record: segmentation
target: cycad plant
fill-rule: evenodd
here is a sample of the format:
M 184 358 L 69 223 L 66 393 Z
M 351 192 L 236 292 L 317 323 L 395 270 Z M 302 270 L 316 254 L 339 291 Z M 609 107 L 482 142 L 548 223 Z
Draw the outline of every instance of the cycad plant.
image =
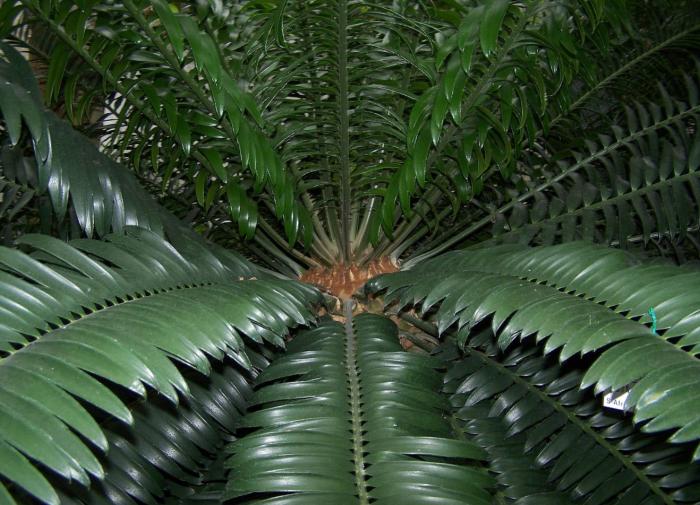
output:
M 99 1 L 5 0 L 0 1 L 0 239 L 0 503 L 107 503 L 424 504 L 663 504 L 700 502 L 700 364 L 700 295 L 696 262 L 700 257 L 700 63 L 700 5 L 694 0 L 376 0 Z

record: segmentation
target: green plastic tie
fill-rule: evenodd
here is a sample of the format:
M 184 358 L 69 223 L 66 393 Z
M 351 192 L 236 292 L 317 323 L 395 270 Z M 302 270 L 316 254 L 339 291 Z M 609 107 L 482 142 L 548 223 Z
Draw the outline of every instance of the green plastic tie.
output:
M 648 308 L 648 313 L 652 320 L 651 332 L 657 335 L 657 317 L 655 311 L 653 307 Z

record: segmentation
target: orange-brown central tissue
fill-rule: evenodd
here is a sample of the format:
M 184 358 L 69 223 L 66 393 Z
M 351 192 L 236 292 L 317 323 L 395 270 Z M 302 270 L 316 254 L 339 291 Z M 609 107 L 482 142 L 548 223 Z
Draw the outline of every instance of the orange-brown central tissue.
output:
M 327 268 L 316 268 L 308 270 L 301 275 L 300 280 L 307 283 L 314 285 L 327 292 L 341 299 L 349 299 L 364 284 L 373 277 L 381 274 L 394 272 L 398 270 L 397 266 L 386 256 L 377 260 L 372 261 L 362 268 L 353 263 L 348 266 L 344 264 L 340 264 Z

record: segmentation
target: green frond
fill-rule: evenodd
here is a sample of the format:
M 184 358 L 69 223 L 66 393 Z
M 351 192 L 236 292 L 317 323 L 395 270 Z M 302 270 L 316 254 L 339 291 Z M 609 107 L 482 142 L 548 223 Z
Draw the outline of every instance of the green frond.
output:
M 652 233 L 663 234 L 672 237 L 684 237 L 688 231 L 697 229 L 698 202 L 700 183 L 696 172 L 700 163 L 700 137 L 689 138 L 687 122 L 669 126 L 670 135 L 659 136 L 655 132 L 631 143 L 619 141 L 630 154 L 618 153 L 611 139 L 601 138 L 601 145 L 590 144 L 591 153 L 576 156 L 580 160 L 563 169 L 567 177 L 551 184 L 510 208 L 508 212 L 497 216 L 493 229 L 494 241 L 508 241 L 512 238 L 518 241 L 547 244 L 582 239 L 600 243 L 617 244 L 624 248 L 631 237 L 640 236 L 645 243 L 650 240 Z M 629 108 L 628 115 L 634 122 L 641 118 L 643 128 L 652 128 L 649 122 L 649 109 L 638 106 L 636 111 Z
M 447 374 L 446 389 L 450 392 L 456 419 L 489 453 L 505 495 L 519 504 L 536 503 L 625 503 L 633 499 L 641 503 L 670 504 L 692 501 L 697 498 L 694 482 L 700 477 L 700 472 L 690 463 L 692 451 L 688 446 L 673 446 L 659 437 L 640 433 L 630 418 L 607 409 L 601 409 L 599 400 L 588 390 L 580 389 L 583 374 L 574 367 L 561 365 L 541 355 L 537 348 L 522 347 L 502 354 L 494 348 L 495 339 L 487 328 L 480 344 L 473 343 L 465 351 L 466 357 L 456 362 Z
M 662 78 L 669 87 L 674 85 L 682 73 L 692 71 L 693 59 L 700 47 L 700 29 L 692 5 L 680 2 L 674 5 L 658 2 L 636 2 L 629 6 L 635 27 L 628 26 L 622 37 L 611 34 L 605 38 L 614 40 L 611 48 L 610 40 L 590 40 L 583 57 L 589 60 L 595 59 L 595 64 L 590 67 L 592 74 L 581 76 L 579 89 L 568 100 L 552 101 L 551 119 L 548 125 L 548 140 L 571 146 L 572 132 L 591 131 L 605 127 L 610 118 L 619 114 L 623 105 L 638 101 L 649 102 L 657 99 L 657 84 Z
M 304 205 L 320 220 L 313 225 L 317 241 L 329 242 L 329 251 L 347 262 L 358 257 L 366 243 L 364 236 L 375 205 L 363 210 L 362 204 L 371 192 L 388 183 L 392 167 L 404 159 L 405 116 L 417 92 L 428 83 L 434 72 L 428 59 L 434 43 L 432 39 L 445 23 L 429 19 L 429 14 L 422 6 L 409 2 L 360 3 L 331 0 L 320 0 L 298 4 L 281 2 L 278 9 L 263 10 L 260 15 L 267 19 L 268 35 L 255 41 L 248 50 L 250 83 L 270 123 L 278 125 L 276 132 L 277 145 L 303 191 Z
M 112 231 L 119 232 L 126 226 L 139 226 L 163 235 L 166 229 L 172 233 L 177 232 L 178 225 L 156 205 L 148 193 L 141 188 L 133 174 L 104 155 L 86 138 L 75 131 L 65 122 L 43 108 L 38 87 L 29 65 L 18 52 L 5 43 L 1 48 L 3 56 L 0 60 L 0 78 L 4 83 L 4 87 L 0 92 L 0 112 L 7 125 L 10 140 L 16 147 L 21 143 L 22 123 L 26 124 L 30 133 L 36 159 L 36 173 L 31 175 L 35 180 L 35 192 L 49 195 L 56 219 L 59 223 L 65 220 L 69 212 L 75 215 L 79 227 L 87 237 L 104 236 Z M 12 174 L 11 177 L 19 182 L 28 174 Z M 18 157 L 20 153 L 6 151 L 6 156 Z M 16 167 L 25 162 L 21 158 L 13 160 Z M 10 158 L 4 173 L 10 175 Z
M 685 78 L 687 89 L 683 99 L 673 98 L 661 87 L 662 102 L 626 107 L 626 125 L 612 125 L 607 133 L 585 141 L 586 152 L 575 151 L 549 159 L 540 160 L 539 177 L 528 176 L 517 194 L 482 218 L 459 223 L 460 229 L 448 231 L 429 244 L 430 252 L 414 254 L 405 266 L 413 265 L 472 237 L 490 225 L 493 240 L 506 233 L 514 241 L 531 242 L 548 244 L 583 239 L 624 245 L 629 237 L 641 235 L 647 240 L 651 233 L 683 235 L 694 228 L 693 215 L 697 202 L 695 173 L 698 163 L 698 144 L 693 128 L 699 108 L 697 74 Z
M 127 428 L 110 423 L 103 424 L 110 449 L 103 459 L 105 479 L 93 483 L 89 490 L 76 487 L 58 486 L 62 504 L 78 499 L 83 503 L 176 503 L 178 499 L 190 497 L 199 489 L 209 461 L 216 458 L 227 436 L 231 437 L 237 420 L 241 416 L 252 393 L 249 383 L 256 372 L 230 366 L 226 366 L 212 371 L 208 378 L 188 377 L 187 382 L 192 393 L 176 411 L 163 402 L 151 400 L 131 407 L 135 423 Z M 248 351 L 257 366 L 266 366 L 266 359 Z
M 208 9 L 173 13 L 166 2 L 128 2 L 122 7 L 73 9 L 73 2 L 54 3 L 24 2 L 33 14 L 62 40 L 48 56 L 53 62 L 72 51 L 80 56 L 89 70 L 101 76 L 105 89 L 114 94 L 107 105 L 111 110 L 106 146 L 116 160 L 141 170 L 148 170 L 161 174 L 165 185 L 173 176 L 199 185 L 216 187 L 224 198 L 229 200 L 232 217 L 239 222 L 242 235 L 252 238 L 258 221 L 257 205 L 250 197 L 265 188 L 274 200 L 275 216 L 284 222 L 288 239 L 292 245 L 303 238 L 303 226 L 307 224 L 307 216 L 297 204 L 292 184 L 265 134 L 260 110 L 248 93 L 232 75 L 204 21 L 209 13 L 217 15 Z M 64 72 L 48 73 L 50 89 L 62 89 Z M 72 110 L 75 104 L 65 103 Z
M 179 251 L 154 234 L 137 228 L 128 235 L 110 235 L 107 242 L 82 239 L 69 244 L 41 235 L 26 235 L 17 242 L 35 251 L 31 256 L 12 248 L 0 251 L 3 274 L 1 309 L 3 315 L 0 372 L 3 376 L 2 474 L 44 502 L 59 503 L 49 484 L 34 470 L 35 477 L 27 482 L 17 468 L 30 468 L 29 457 L 68 481 L 88 486 L 91 478 L 103 479 L 104 470 L 89 446 L 105 452 L 109 444 L 91 415 L 74 399 L 78 399 L 129 425 L 134 417 L 119 395 L 147 397 L 147 388 L 177 404 L 180 396 L 189 397 L 189 388 L 175 363 L 208 376 L 212 360 L 221 361 L 226 355 L 245 368 L 250 368 L 243 338 L 281 345 L 289 327 L 309 321 L 309 303 L 318 300 L 315 291 L 289 281 L 269 279 L 242 260 L 225 256 L 221 259 L 194 241 Z M 69 429 L 81 434 L 87 443 L 71 434 Z M 22 310 L 17 310 L 17 300 L 22 300 Z M 107 385 L 117 386 L 116 395 Z
M 250 501 L 264 503 L 424 503 L 428 502 L 489 504 L 491 478 L 477 466 L 485 454 L 470 441 L 451 440 L 451 428 L 443 417 L 445 403 L 434 394 L 440 383 L 440 376 L 435 369 L 440 363 L 428 358 L 401 352 L 395 326 L 388 319 L 366 313 L 353 318 L 350 306 L 346 304 L 346 326 L 330 321 L 295 337 L 286 355 L 278 359 L 257 378 L 258 387 L 240 427 L 252 431 L 229 445 L 231 476 L 223 499 L 243 497 Z M 420 484 L 414 479 L 420 474 Z
M 575 73 L 583 63 L 578 56 L 582 42 L 600 24 L 602 14 L 594 2 L 517 2 L 497 1 L 474 7 L 464 16 L 458 28 L 451 31 L 437 49 L 435 64 L 440 73 L 439 81 L 416 100 L 410 115 L 407 134 L 407 159 L 392 184 L 400 186 L 384 202 L 385 212 L 392 212 L 399 196 L 403 211 L 408 212 L 410 198 L 415 192 L 415 187 L 424 187 L 430 170 L 428 156 L 433 146 L 439 150 L 456 143 L 456 157 L 467 162 L 459 164 L 464 176 L 474 183 L 490 168 L 497 168 L 503 175 L 510 175 L 523 147 L 534 142 L 538 124 L 545 113 L 550 95 L 566 94 Z M 394 223 L 385 219 L 383 224 L 385 231 L 392 230 Z M 452 124 L 446 123 L 449 111 Z
M 434 309 L 437 327 L 441 332 L 456 323 L 458 340 L 462 344 L 468 341 L 471 328 L 489 318 L 500 349 L 505 349 L 531 336 L 543 343 L 545 354 L 556 353 L 561 363 L 578 356 L 594 360 L 583 379 L 582 387 L 595 386 L 595 393 L 633 388 L 626 405 L 635 412 L 635 421 L 644 423 L 643 431 L 653 433 L 673 430 L 672 443 L 698 442 L 696 427 L 700 415 L 692 396 L 686 396 L 685 386 L 660 381 L 673 369 L 700 370 L 694 325 L 698 294 L 690 287 L 698 275 L 694 270 L 669 265 L 635 264 L 622 253 L 574 242 L 566 245 L 533 249 L 508 246 L 471 252 L 457 252 L 425 262 L 411 270 L 374 279 L 368 285 L 372 291 L 386 290 L 385 303 L 396 301 L 398 306 L 419 305 L 424 315 Z M 644 323 L 651 320 L 650 307 L 658 316 L 657 337 Z M 658 409 L 673 402 L 674 410 L 667 412 Z M 452 272 L 436 283 L 437 272 Z M 472 286 L 467 292 L 459 286 Z M 700 450 L 693 456 L 700 459 Z M 696 373 L 688 371 L 688 378 Z

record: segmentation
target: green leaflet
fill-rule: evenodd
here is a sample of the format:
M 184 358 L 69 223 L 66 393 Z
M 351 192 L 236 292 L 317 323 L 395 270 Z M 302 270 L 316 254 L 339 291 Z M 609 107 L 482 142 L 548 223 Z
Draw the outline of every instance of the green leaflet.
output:
M 510 3 L 508 0 L 496 0 L 487 4 L 484 15 L 480 28 L 480 42 L 483 53 L 488 58 L 495 49 L 503 20 Z

